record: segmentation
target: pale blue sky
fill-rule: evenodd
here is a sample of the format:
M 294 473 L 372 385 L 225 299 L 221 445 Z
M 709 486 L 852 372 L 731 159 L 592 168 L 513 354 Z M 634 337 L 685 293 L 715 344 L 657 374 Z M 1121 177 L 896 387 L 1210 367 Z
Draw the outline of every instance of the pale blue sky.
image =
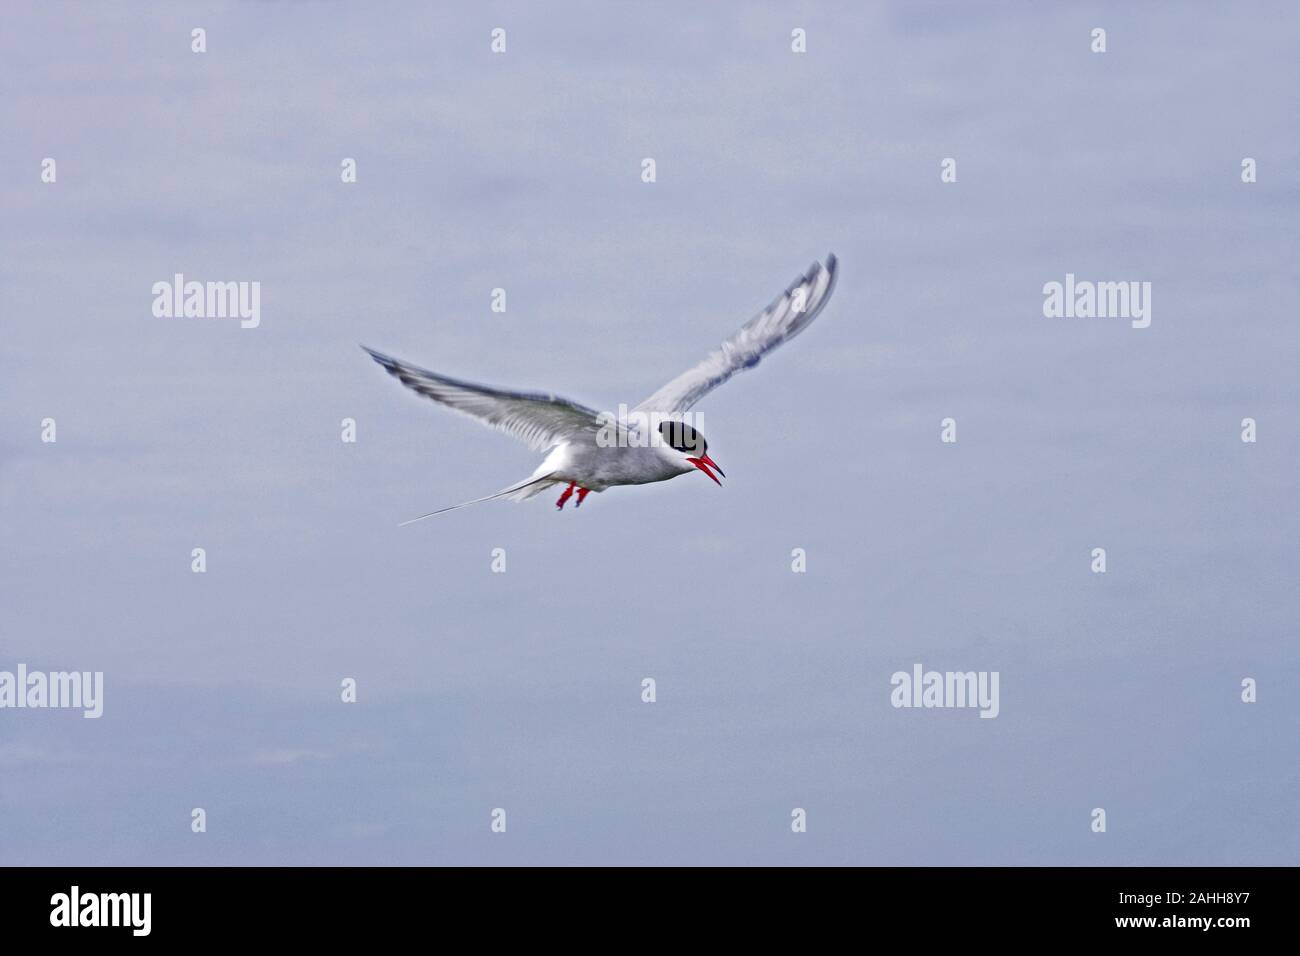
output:
M 105 715 L 0 710 L 0 863 L 522 863 L 1297 864 L 1298 398 L 1300 15 L 1291 4 L 827 4 L 715 5 L 242 3 L 136 7 L 19 3 L 8 6 L 0 39 L 0 317 L 0 666 L 105 671 Z M 549 499 L 481 506 L 402 529 L 397 521 L 502 487 L 537 463 L 527 448 L 406 394 L 356 347 L 359 342 L 469 380 L 555 391 L 601 409 L 634 402 L 689 365 L 829 250 L 842 261 L 836 297 L 809 332 L 700 404 L 726 488 L 698 476 L 592 496 L 578 513 L 556 514 Z M 151 285 L 173 275 L 262 282 L 262 326 L 151 317 Z M 1000 671 L 1001 713 L 893 710 L 888 677 L 918 661 L 928 668 Z M 1153 324 L 1043 318 L 1041 287 L 1065 276 L 1153 282 Z M 359 680 L 359 703 L 337 701 L 342 676 Z M 489 54 L 492 27 L 508 29 L 508 54 Z M 1242 677 L 1259 679 L 1259 703 L 1239 702 Z M 1108 574 L 1088 572 L 1094 546 L 1108 548 Z M 342 157 L 358 159 L 359 182 L 339 183 Z M 510 813 L 505 837 L 487 830 L 495 806 Z M 957 158 L 958 183 L 939 183 L 940 159 Z M 1259 182 L 1240 183 L 1241 157 L 1258 159 Z M 189 833 L 193 806 L 208 810 L 209 833 Z M 809 833 L 789 833 L 794 806 L 808 809 Z M 343 416 L 359 421 L 356 445 L 338 441 Z M 1244 416 L 1259 420 L 1258 444 L 1238 440 Z M 42 418 L 58 420 L 58 444 L 38 441 Z M 208 53 L 189 52 L 193 26 L 207 28 Z M 639 182 L 643 156 L 657 158 L 658 183 Z M 958 419 L 957 445 L 938 441 L 945 416 Z M 808 573 L 789 572 L 791 548 L 807 549 Z M 1094 806 L 1108 809 L 1108 833 L 1088 830 Z M 508 289 L 508 314 L 488 311 L 496 286 Z M 57 158 L 58 183 L 39 182 L 44 156 Z M 808 53 L 789 52 L 794 26 L 808 30 Z M 190 574 L 190 548 L 202 546 L 209 572 Z M 1107 28 L 1109 52 L 1088 51 L 1095 26 Z M 657 678 L 658 703 L 640 703 L 644 676 Z M 507 574 L 488 568 L 495 547 L 507 549 Z

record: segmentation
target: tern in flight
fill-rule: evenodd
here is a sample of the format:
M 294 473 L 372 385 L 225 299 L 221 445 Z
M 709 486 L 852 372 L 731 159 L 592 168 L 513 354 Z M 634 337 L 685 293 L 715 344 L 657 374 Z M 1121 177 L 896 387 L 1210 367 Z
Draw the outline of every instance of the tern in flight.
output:
M 823 265 L 816 262 L 769 305 L 698 364 L 674 378 L 641 403 L 622 421 L 556 395 L 515 391 L 474 384 L 429 371 L 362 346 L 378 364 L 414 392 L 520 439 L 536 450 L 548 450 L 542 463 L 531 476 L 498 492 L 414 518 L 404 524 L 496 498 L 526 500 L 554 486 L 566 485 L 556 505 L 561 510 L 576 490 L 578 507 L 590 492 L 601 492 L 611 487 L 663 481 L 698 470 L 720 485 L 721 468 L 709 457 L 705 437 L 684 420 L 684 414 L 705 395 L 738 372 L 756 366 L 763 355 L 797 335 L 812 323 L 830 298 L 836 279 L 836 258 L 830 254 Z

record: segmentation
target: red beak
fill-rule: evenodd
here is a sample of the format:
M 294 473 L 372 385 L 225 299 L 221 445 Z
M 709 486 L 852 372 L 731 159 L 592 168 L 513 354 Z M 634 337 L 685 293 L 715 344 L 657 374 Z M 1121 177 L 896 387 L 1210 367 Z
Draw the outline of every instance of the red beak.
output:
M 722 484 L 709 468 L 715 469 L 721 475 L 725 477 L 723 470 L 706 453 L 698 458 L 688 458 L 687 460 L 704 473 L 712 480 L 720 486 Z

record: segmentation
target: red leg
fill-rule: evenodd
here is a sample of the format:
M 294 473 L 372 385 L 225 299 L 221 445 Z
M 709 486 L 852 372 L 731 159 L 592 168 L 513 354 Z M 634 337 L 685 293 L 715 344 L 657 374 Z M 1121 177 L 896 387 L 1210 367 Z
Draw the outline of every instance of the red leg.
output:
M 557 501 L 557 508 L 561 510 L 572 495 L 575 487 L 575 482 L 570 482 L 568 486 Z
M 590 493 L 590 489 L 579 487 L 577 495 L 577 500 L 575 503 L 575 509 L 581 505 L 585 499 L 586 496 Z

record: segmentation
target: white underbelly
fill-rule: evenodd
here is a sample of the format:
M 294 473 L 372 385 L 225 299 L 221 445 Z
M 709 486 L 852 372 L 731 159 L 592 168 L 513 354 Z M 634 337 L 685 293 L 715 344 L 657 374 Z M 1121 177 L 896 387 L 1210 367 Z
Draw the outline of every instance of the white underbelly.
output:
M 558 446 L 549 454 L 538 470 L 538 474 L 552 474 L 559 480 L 575 483 L 593 491 L 602 491 L 611 486 L 644 484 L 667 480 L 693 470 L 688 463 L 679 463 L 666 456 L 657 448 L 623 447 L 602 447 L 592 443 L 572 443 Z

